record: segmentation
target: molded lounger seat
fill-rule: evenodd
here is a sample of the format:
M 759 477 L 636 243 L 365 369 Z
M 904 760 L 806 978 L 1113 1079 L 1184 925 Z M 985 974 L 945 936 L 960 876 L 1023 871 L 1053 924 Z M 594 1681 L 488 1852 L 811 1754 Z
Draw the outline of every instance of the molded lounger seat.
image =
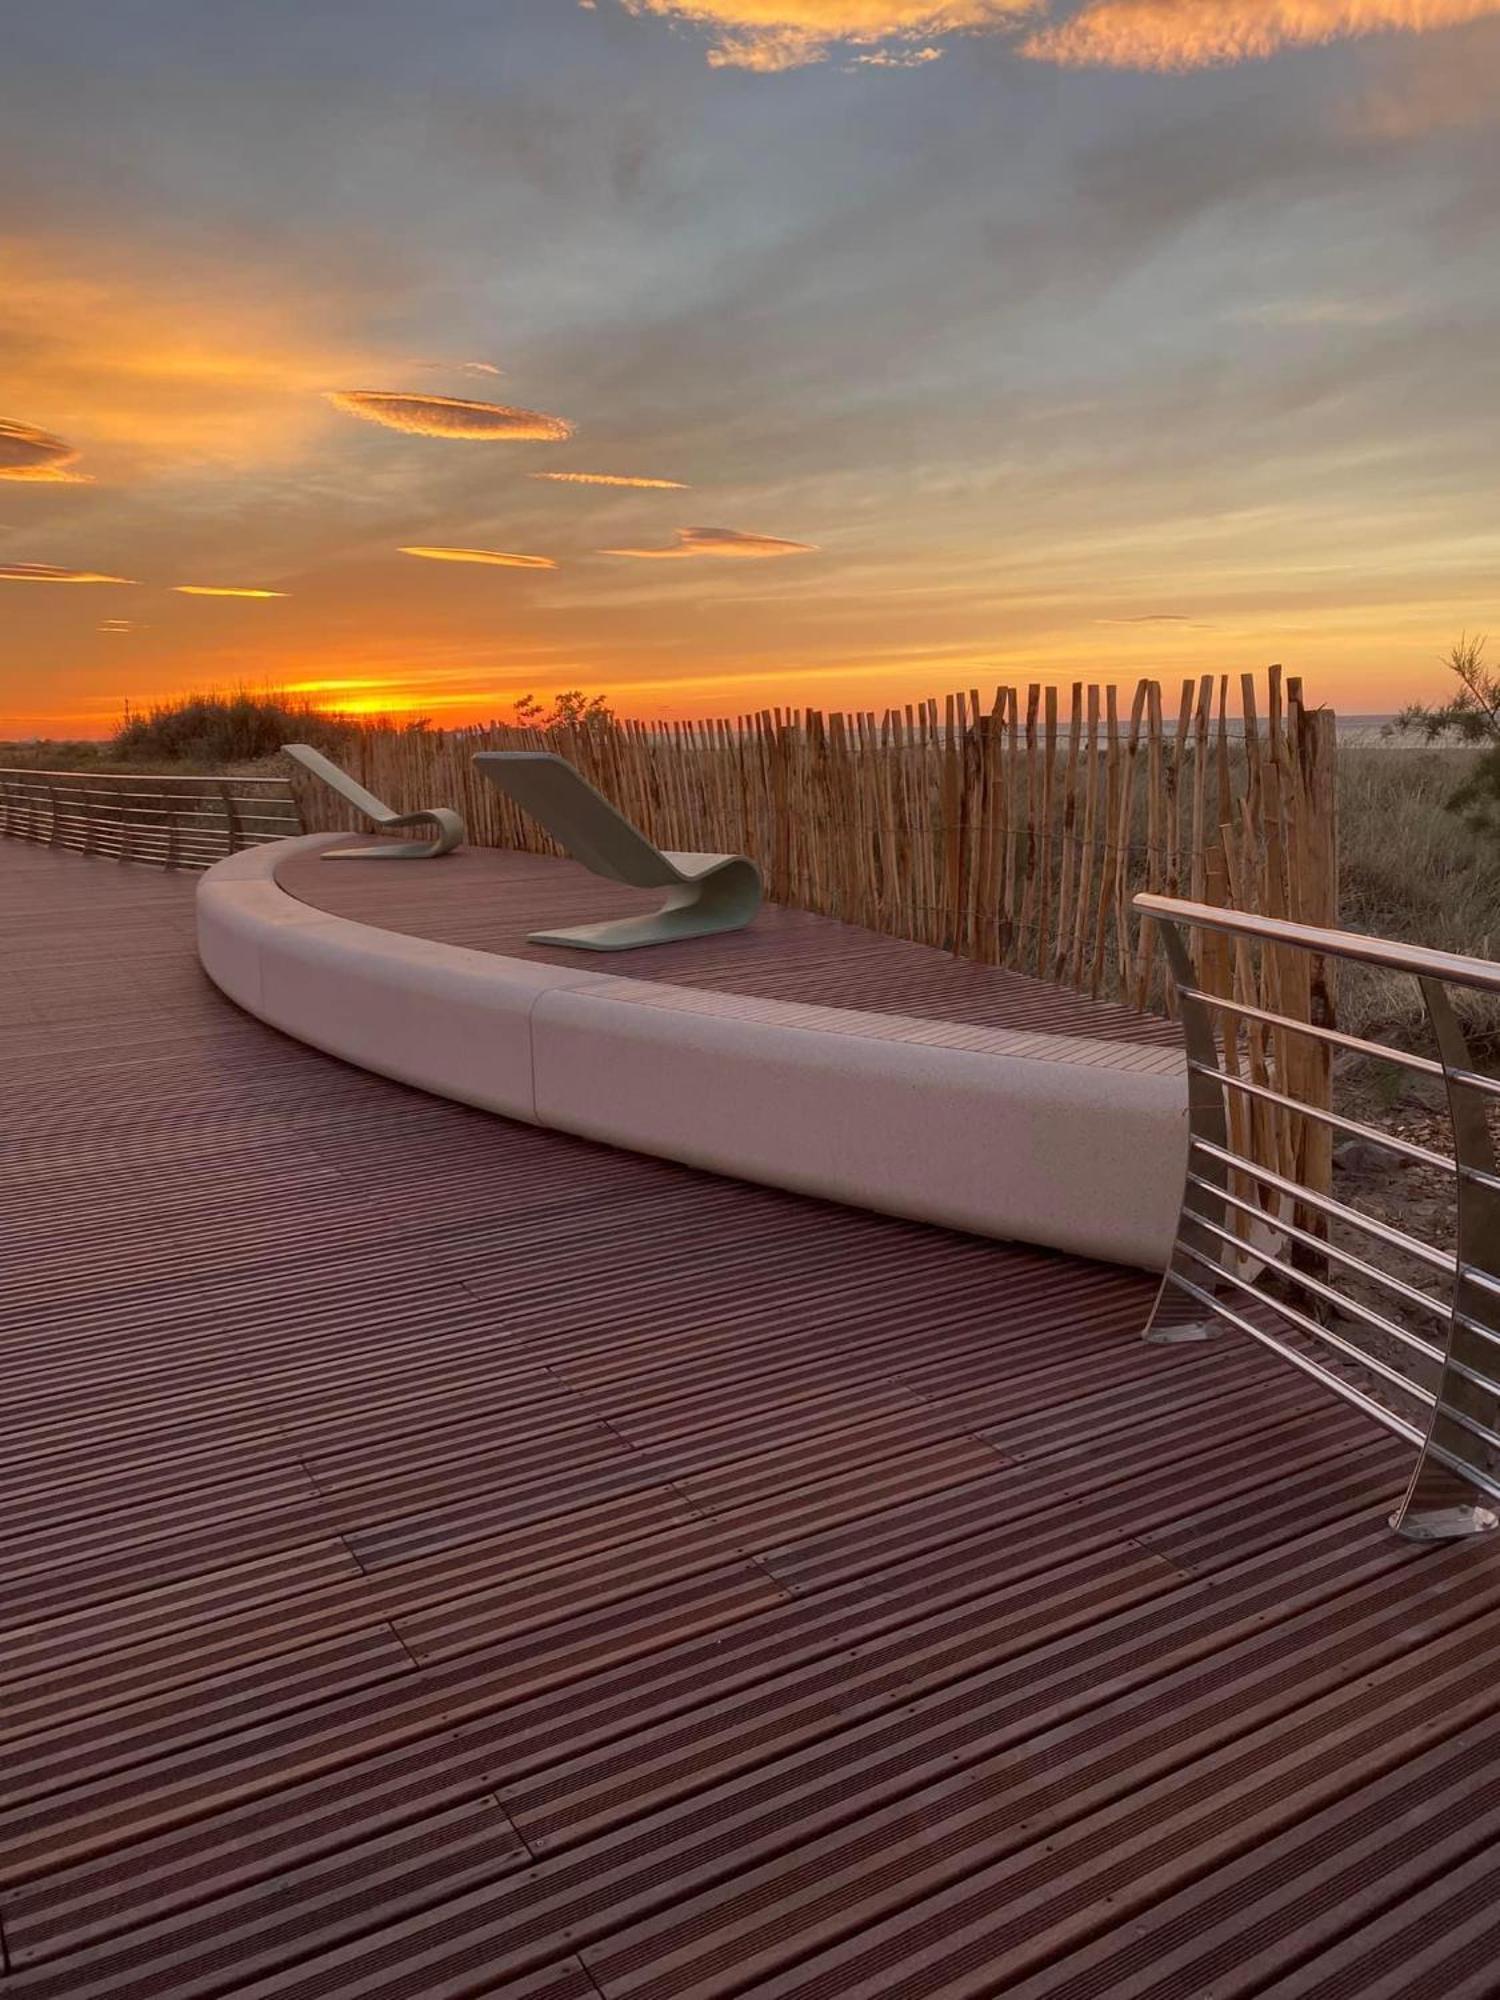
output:
M 575 859 L 601 877 L 644 888 L 666 887 L 670 893 L 658 912 L 531 934 L 530 942 L 597 951 L 619 951 L 741 928 L 752 920 L 761 902 L 761 880 L 754 863 L 744 856 L 660 850 L 566 760 L 549 752 L 479 752 L 473 761 L 479 773 L 528 812 Z
M 934 1223 L 1160 1270 L 1174 1238 L 1186 1151 L 1186 1079 L 1176 1050 L 756 998 L 531 961 L 379 930 L 303 905 L 273 880 L 279 858 L 323 847 L 327 835 L 248 850 L 211 867 L 198 886 L 199 953 L 207 972 L 232 999 L 285 1032 L 389 1077 L 506 1115 L 705 1168 Z
M 466 829 L 461 815 L 447 807 L 434 807 L 399 815 L 311 745 L 284 744 L 282 750 L 384 830 L 420 826 L 432 828 L 435 837 L 424 841 L 382 842 L 370 846 L 329 848 L 323 859 L 351 858 L 364 859 L 432 858 L 449 853 L 464 840 Z

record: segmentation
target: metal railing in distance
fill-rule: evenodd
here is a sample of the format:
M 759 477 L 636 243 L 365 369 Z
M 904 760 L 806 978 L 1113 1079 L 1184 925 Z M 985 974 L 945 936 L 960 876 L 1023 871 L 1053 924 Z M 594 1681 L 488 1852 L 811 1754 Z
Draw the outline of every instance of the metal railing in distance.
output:
M 138 775 L 0 767 L 0 834 L 79 852 L 169 868 L 200 869 L 240 849 L 300 833 L 300 817 L 291 786 L 285 778 Z
M 1160 1342 L 1207 1338 L 1222 1321 L 1255 1338 L 1417 1448 L 1417 1463 L 1391 1526 L 1410 1538 L 1437 1541 L 1500 1526 L 1500 1190 L 1491 1123 L 1500 1106 L 1500 1083 L 1477 1069 L 1450 997 L 1456 987 L 1500 996 L 1500 964 L 1153 894 L 1140 894 L 1134 907 L 1157 925 L 1179 998 L 1188 1060 L 1190 1123 L 1189 1159 L 1175 1247 L 1146 1336 Z M 1366 963 L 1417 981 L 1433 1036 L 1435 1059 L 1204 991 L 1195 970 L 1190 933 L 1211 931 L 1255 947 Z M 1236 1139 L 1252 1116 L 1310 1118 L 1454 1180 L 1457 1208 L 1456 1255 L 1263 1167 Z M 1273 1053 L 1283 1036 L 1301 1036 L 1444 1083 L 1453 1147 L 1451 1156 L 1301 1101 L 1277 1087 L 1285 1070 Z M 1439 1299 L 1348 1247 L 1351 1234 L 1443 1279 L 1447 1296 Z M 1417 1331 L 1338 1287 L 1352 1277 L 1417 1320 Z M 1240 1074 L 1240 1030 L 1258 1039 L 1260 1077 Z

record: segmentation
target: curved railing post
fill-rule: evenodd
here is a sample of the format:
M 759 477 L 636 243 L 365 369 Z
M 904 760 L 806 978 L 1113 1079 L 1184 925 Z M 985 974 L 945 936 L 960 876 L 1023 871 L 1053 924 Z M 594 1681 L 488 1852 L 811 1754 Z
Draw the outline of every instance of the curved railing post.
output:
M 1217 1068 L 1218 1048 L 1211 1011 L 1196 995 L 1193 965 L 1182 924 L 1159 914 L 1143 921 L 1156 924 L 1176 989 L 1185 1048 L 1188 1058 L 1188 1139 L 1211 1142 L 1221 1154 L 1227 1150 L 1227 1119 L 1224 1090 L 1208 1072 Z M 1204 1281 L 1205 1274 L 1193 1251 L 1217 1264 L 1223 1251 L 1189 1207 L 1186 1187 L 1172 1259 L 1159 1287 L 1144 1337 L 1154 1344 L 1173 1344 L 1210 1339 L 1219 1329 L 1211 1313 L 1206 1317 L 1177 1280 Z M 1217 1158 L 1205 1156 L 1203 1176 L 1227 1191 L 1229 1169 Z M 1223 1201 L 1213 1204 L 1209 1197 L 1209 1219 L 1223 1226 L 1226 1211 Z
M 1457 1258 L 1448 1339 L 1426 1441 L 1402 1504 L 1390 1521 L 1399 1533 L 1416 1540 L 1447 1539 L 1494 1529 L 1500 1522 L 1494 1507 L 1476 1501 L 1471 1474 L 1494 1469 L 1500 1444 L 1500 1398 L 1490 1377 L 1500 1362 L 1500 1189 L 1485 1093 L 1467 1080 L 1475 1074 L 1467 1042 L 1443 982 L 1423 976 L 1419 982 L 1443 1068 L 1457 1161 Z
M 244 846 L 242 827 L 236 801 L 230 783 L 226 780 L 219 783 L 218 789 L 225 815 L 227 851 L 230 855 L 237 852 Z
M 1148 893 L 1136 897 L 1136 908 L 1159 924 L 1182 1010 L 1189 1091 L 1189 1145 L 1178 1231 L 1147 1338 L 1162 1340 L 1202 1337 L 1209 1322 L 1226 1321 L 1404 1440 L 1417 1452 L 1417 1467 L 1390 1525 L 1406 1537 L 1433 1542 L 1500 1528 L 1500 1185 L 1490 1121 L 1500 1118 L 1500 1082 L 1476 1070 L 1448 993 L 1456 986 L 1500 997 L 1500 964 Z M 1184 935 L 1188 929 L 1215 932 L 1280 951 L 1294 950 L 1371 964 L 1418 980 L 1436 1041 L 1439 1059 L 1345 1033 L 1332 1024 L 1279 1011 L 1274 993 L 1261 1004 L 1209 990 L 1196 978 Z M 1325 1133 L 1348 1135 L 1456 1183 L 1458 1256 L 1312 1186 L 1305 1166 L 1266 1159 L 1247 1118 L 1238 1144 L 1226 1109 L 1231 1092 L 1253 1110 L 1311 1121 Z M 1452 1155 L 1335 1111 L 1322 1095 L 1296 1095 L 1296 1079 L 1306 1074 L 1279 1055 L 1289 1035 L 1445 1082 L 1453 1141 Z M 1229 1031 L 1222 1051 L 1213 1027 L 1216 1012 L 1276 1040 L 1278 1063 L 1251 1076 L 1239 1072 Z M 1443 1297 L 1367 1259 L 1350 1246 L 1350 1236 L 1377 1242 L 1448 1287 Z M 1404 1321 L 1370 1303 L 1372 1294 L 1399 1303 Z M 1342 1272 L 1359 1280 L 1358 1291 L 1333 1283 Z

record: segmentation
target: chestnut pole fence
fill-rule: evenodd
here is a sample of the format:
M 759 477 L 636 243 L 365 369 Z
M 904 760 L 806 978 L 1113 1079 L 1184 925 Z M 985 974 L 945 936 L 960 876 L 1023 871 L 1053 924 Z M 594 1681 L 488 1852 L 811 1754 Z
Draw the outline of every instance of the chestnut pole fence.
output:
M 400 812 L 440 803 L 462 811 L 472 843 L 554 853 L 538 826 L 472 771 L 476 751 L 545 746 L 566 757 L 663 848 L 746 853 L 760 865 L 770 899 L 1144 1009 L 1174 1010 L 1171 976 L 1152 925 L 1142 923 L 1132 899 L 1144 891 L 1325 927 L 1338 920 L 1334 716 L 1306 706 L 1300 681 L 1275 669 L 1240 678 L 1238 716 L 1231 716 L 1229 677 L 1184 680 L 1170 709 L 1161 684 L 1000 687 L 986 703 L 974 689 L 880 713 L 772 708 L 731 720 L 652 725 L 596 719 L 548 730 L 498 725 L 452 731 L 362 727 L 337 754 L 354 777 Z M 1272 953 L 1259 960 L 1232 938 L 1206 941 L 1201 976 L 1206 987 L 1298 1021 L 1333 1024 L 1331 966 L 1316 954 Z M 1268 1102 L 1248 1096 L 1233 1107 L 1234 1136 L 1287 1178 L 1326 1191 L 1332 1181 L 1330 1132 L 1312 1122 L 1282 1119 Z M 1230 1029 L 1250 1079 L 1326 1106 L 1332 1086 L 1328 1045 Z M 306 830 L 348 830 L 359 823 L 327 788 L 294 773 L 293 786 Z

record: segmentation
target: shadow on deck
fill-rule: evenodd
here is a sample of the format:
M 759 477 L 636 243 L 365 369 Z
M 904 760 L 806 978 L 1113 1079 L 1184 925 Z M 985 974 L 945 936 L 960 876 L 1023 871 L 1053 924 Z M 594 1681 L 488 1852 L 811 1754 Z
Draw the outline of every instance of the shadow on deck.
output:
M 1478 1543 L 1419 1550 L 1385 1530 L 1407 1453 L 1247 1342 L 1161 1350 L 1138 1341 L 1152 1286 L 1139 1275 L 821 1204 L 494 1119 L 346 1068 L 234 1011 L 196 968 L 189 881 L 14 845 L 1 848 L 5 1432 L 0 1439 L 0 1880 L 6 1990 L 18 1995 L 579 1996 L 822 1995 L 1476 1995 L 1492 1992 L 1500 1757 L 1500 1552 Z M 688 1224 L 711 1213 L 719 1254 L 705 1271 Z

